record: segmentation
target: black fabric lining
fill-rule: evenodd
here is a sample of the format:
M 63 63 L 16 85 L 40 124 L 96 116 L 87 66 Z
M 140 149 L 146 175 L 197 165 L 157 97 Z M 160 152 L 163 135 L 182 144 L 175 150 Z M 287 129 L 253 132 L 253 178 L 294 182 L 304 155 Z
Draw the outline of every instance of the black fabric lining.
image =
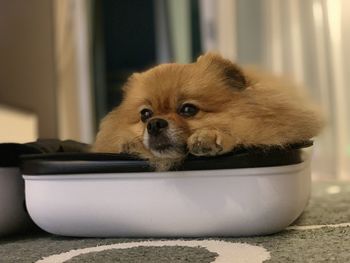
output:
M 153 171 L 148 162 L 134 156 L 126 154 L 96 153 L 71 153 L 30 154 L 32 155 L 22 155 L 21 169 L 23 174 L 30 175 L 80 174 L 93 173 L 115 173 L 138 172 L 146 172 Z M 174 169 L 179 171 L 196 170 L 230 169 L 278 166 L 297 164 L 302 162 L 302 158 L 299 149 L 311 146 L 313 141 L 299 143 L 282 147 L 277 146 L 267 147 L 261 147 L 239 148 L 230 153 L 224 155 L 212 157 L 200 157 L 189 155 L 183 163 Z
M 36 154 L 59 153 L 70 153 L 74 152 L 76 153 L 87 152 L 89 148 L 89 145 L 71 140 L 67 140 L 63 141 L 56 139 L 39 139 L 35 142 L 32 142 L 24 144 L 16 143 L 0 143 L 0 167 L 15 167 L 19 166 L 20 162 L 20 156 L 31 154 Z

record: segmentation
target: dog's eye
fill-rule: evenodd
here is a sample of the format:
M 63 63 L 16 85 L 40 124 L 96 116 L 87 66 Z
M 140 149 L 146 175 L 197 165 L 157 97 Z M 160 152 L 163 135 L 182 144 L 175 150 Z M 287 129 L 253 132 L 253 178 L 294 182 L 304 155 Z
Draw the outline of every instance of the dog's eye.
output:
M 179 114 L 186 117 L 190 117 L 196 115 L 199 110 L 195 105 L 187 103 L 186 103 L 182 105 L 179 110 Z
M 151 110 L 147 109 L 142 109 L 140 113 L 142 122 L 146 122 L 148 118 L 149 119 L 151 116 L 152 118 L 153 112 Z

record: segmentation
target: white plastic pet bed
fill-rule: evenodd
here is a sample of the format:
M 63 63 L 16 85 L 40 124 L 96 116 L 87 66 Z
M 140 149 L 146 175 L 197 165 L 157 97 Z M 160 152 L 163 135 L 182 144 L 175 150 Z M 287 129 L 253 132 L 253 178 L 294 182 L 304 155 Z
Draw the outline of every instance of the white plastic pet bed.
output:
M 153 172 L 146 161 L 133 158 L 125 155 L 103 154 L 65 154 L 31 155 L 23 158 L 22 166 L 25 182 L 25 193 L 28 211 L 31 217 L 38 226 L 48 232 L 59 235 L 93 237 L 176 237 L 241 236 L 271 234 L 282 230 L 299 217 L 308 202 L 310 191 L 310 142 L 285 148 L 253 149 L 242 149 L 226 155 L 208 158 L 189 157 L 177 171 L 161 172 Z

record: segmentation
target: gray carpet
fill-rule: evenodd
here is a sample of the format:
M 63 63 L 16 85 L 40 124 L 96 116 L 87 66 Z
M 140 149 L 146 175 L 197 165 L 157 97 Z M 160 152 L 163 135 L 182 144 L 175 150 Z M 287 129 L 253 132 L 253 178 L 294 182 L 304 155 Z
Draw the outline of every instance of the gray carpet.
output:
M 256 256 L 249 252 L 247 256 L 239 253 L 240 248 L 237 249 L 238 253 L 233 253 L 233 257 L 219 262 L 350 262 L 350 227 L 336 224 L 350 223 L 350 183 L 340 182 L 319 182 L 313 184 L 312 198 L 306 210 L 300 218 L 295 222 L 291 228 L 275 235 L 245 238 L 213 238 L 206 240 L 196 240 L 202 242 L 218 240 L 225 241 L 233 245 L 244 246 L 241 250 L 252 248 L 266 251 Z M 144 262 L 154 263 L 159 262 L 184 262 L 201 263 L 219 261 L 220 253 L 213 252 L 203 246 L 187 246 L 179 241 L 179 245 L 166 245 L 162 246 L 156 245 L 139 245 L 128 248 L 121 249 L 109 247 L 101 251 L 85 252 L 73 257 L 64 262 Z M 146 239 L 88 239 L 59 237 L 43 233 L 37 233 L 23 236 L 10 237 L 0 240 L 0 262 L 35 262 L 43 258 L 77 249 L 88 248 L 94 248 L 106 245 L 143 241 Z M 48 262 L 59 262 L 57 258 L 47 258 Z M 298 226 L 313 226 L 309 229 L 305 229 Z M 316 225 L 329 225 L 320 228 Z M 150 241 L 155 242 L 160 240 L 153 239 Z M 244 260 L 248 256 L 250 260 Z

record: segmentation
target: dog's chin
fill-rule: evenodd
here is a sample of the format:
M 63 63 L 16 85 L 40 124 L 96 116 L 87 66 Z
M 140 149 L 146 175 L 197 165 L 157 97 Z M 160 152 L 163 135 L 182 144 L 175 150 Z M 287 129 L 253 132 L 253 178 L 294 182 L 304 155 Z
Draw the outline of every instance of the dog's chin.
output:
M 178 138 L 172 138 L 166 135 L 167 134 L 161 135 L 157 136 L 159 137 L 153 138 L 155 137 L 151 137 L 146 133 L 145 132 L 143 143 L 146 148 L 152 153 L 156 159 L 182 159 L 186 154 L 187 150 L 186 143 L 182 142 L 183 141 Z
M 163 144 L 157 143 L 145 145 L 154 157 L 149 159 L 151 165 L 157 172 L 166 171 L 176 167 L 181 164 L 186 155 L 186 146 L 181 144 L 161 143 Z
M 157 158 L 162 159 L 179 159 L 183 158 L 186 154 L 186 150 L 185 152 L 186 147 L 183 145 L 177 145 L 168 143 L 166 144 L 158 144 L 152 145 L 152 143 L 149 147 L 150 152 Z
M 180 165 L 184 159 L 186 155 L 186 151 L 182 150 L 183 147 L 172 145 L 164 145 L 161 147 L 152 147 L 149 149 L 150 151 L 154 157 L 149 159 L 150 165 L 156 170 L 154 171 L 162 172 L 174 169 Z
M 181 164 L 187 154 L 187 150 L 186 143 L 178 137 L 173 136 L 171 137 L 166 134 L 156 137 L 150 137 L 146 131 L 143 139 L 143 143 L 146 149 L 151 153 L 152 157 L 148 157 L 151 166 L 157 171 L 166 171 L 176 167 Z

